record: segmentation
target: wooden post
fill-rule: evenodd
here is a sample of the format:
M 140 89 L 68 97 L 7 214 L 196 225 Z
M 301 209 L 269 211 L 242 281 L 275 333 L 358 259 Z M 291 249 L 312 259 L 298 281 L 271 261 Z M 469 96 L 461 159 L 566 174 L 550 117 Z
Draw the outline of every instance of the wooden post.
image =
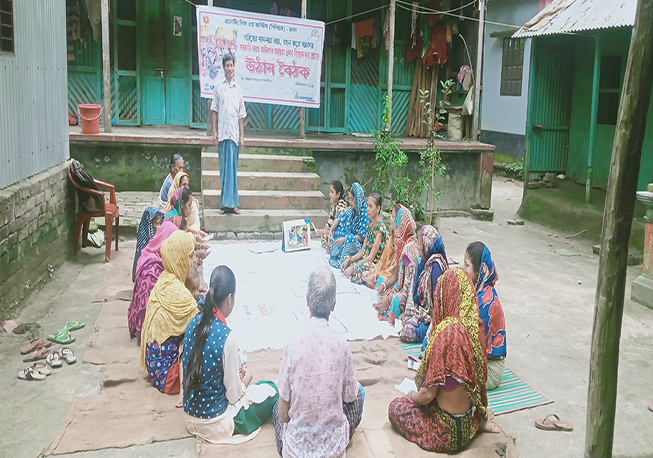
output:
M 589 143 L 588 148 L 588 158 L 586 178 L 586 189 L 585 200 L 588 205 L 590 203 L 591 195 L 592 169 L 593 151 L 595 140 L 597 121 L 597 113 L 599 89 L 600 65 L 601 56 L 600 47 L 600 33 L 595 37 L 594 56 L 593 81 L 590 123 Z
M 534 92 L 535 90 L 536 68 L 535 64 L 536 60 L 535 56 L 537 39 L 532 37 L 531 41 L 530 56 L 529 75 L 528 92 L 527 115 L 526 123 L 525 144 L 524 164 L 523 173 L 523 194 L 522 201 L 526 198 L 528 191 L 530 176 L 530 152 L 533 139 L 533 111 L 534 100 L 536 100 Z
M 482 81 L 484 36 L 485 24 L 485 18 L 486 0 L 479 0 L 479 8 L 480 14 L 479 18 L 478 39 L 477 51 L 476 74 L 474 86 L 474 96 L 473 117 L 472 140 L 476 141 L 480 141 L 480 102 Z
M 300 114 L 299 112 L 300 120 L 300 139 L 306 139 L 305 128 L 305 108 L 300 106 Z M 307 10 L 307 0 L 302 0 L 301 5 L 301 18 L 304 19 L 306 18 Z
M 111 110 L 112 106 L 111 101 L 111 93 L 110 76 L 111 78 L 110 61 L 109 22 L 109 0 L 101 0 L 101 19 L 102 51 L 103 90 L 104 118 L 104 132 L 110 133 L 112 129 L 111 122 Z
M 206 120 L 207 124 L 206 133 L 208 137 L 212 137 L 213 135 L 212 118 L 212 114 L 211 109 L 212 99 L 206 99 Z M 213 0 L 207 0 L 207 6 L 213 7 Z M 192 50 L 192 52 L 198 52 L 198 50 Z M 193 14 L 197 13 L 194 10 Z
M 389 15 L 389 31 L 388 70 L 387 89 L 388 99 L 388 105 L 390 114 L 386 129 L 391 132 L 392 114 L 392 94 L 393 78 L 394 56 L 394 46 L 395 24 L 395 0 L 390 0 Z
M 586 430 L 585 458 L 607 458 L 612 456 L 618 376 L 619 348 L 623 311 L 629 239 L 632 223 L 644 136 L 653 80 L 653 0 L 638 0 L 637 9 L 616 127 L 604 214 L 603 226 L 591 350 Z

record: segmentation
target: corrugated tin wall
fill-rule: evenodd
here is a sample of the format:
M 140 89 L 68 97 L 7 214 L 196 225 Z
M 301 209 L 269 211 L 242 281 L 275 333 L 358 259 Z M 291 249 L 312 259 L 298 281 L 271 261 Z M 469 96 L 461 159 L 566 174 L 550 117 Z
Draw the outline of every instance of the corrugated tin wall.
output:
M 58 0 L 22 0 L 14 2 L 14 23 L 15 55 L 0 55 L 0 189 L 45 170 L 69 158 L 67 116 L 67 63 L 65 2 Z

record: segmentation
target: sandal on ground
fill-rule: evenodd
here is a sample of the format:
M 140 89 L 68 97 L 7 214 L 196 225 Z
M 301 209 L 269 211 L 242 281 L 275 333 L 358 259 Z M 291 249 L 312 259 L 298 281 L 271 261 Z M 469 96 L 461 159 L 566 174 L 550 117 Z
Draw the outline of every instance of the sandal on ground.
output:
M 45 363 L 41 361 L 37 362 L 36 362 L 30 366 L 41 374 L 47 376 L 51 375 L 51 371 Z
M 42 374 L 31 366 L 28 367 L 18 373 L 17 375 L 19 379 L 31 381 L 32 380 L 39 380 L 37 381 L 45 380 L 46 376 Z
M 52 341 L 53 342 L 65 345 L 72 343 L 76 340 L 76 338 L 72 336 L 71 336 L 69 332 L 66 332 L 62 333 L 58 333 L 55 335 L 48 335 L 48 340 Z
M 568 431 L 573 431 L 573 427 L 572 422 L 562 421 L 558 415 L 554 414 L 549 414 L 543 419 L 539 419 L 535 420 L 535 426 L 540 429 L 545 430 Z M 554 417 L 555 421 L 550 419 L 550 417 Z
M 25 355 L 26 354 L 30 353 L 36 349 L 38 346 L 47 348 L 51 346 L 53 344 L 52 343 L 39 338 L 38 338 L 36 339 L 31 340 L 27 346 L 21 348 L 21 354 Z
M 234 214 L 239 215 L 240 215 L 241 212 L 240 211 L 236 206 L 235 208 L 233 208 L 231 212 Z
M 85 323 L 81 321 L 70 321 L 68 322 L 67 322 L 64 328 L 57 331 L 57 334 L 62 334 L 77 330 L 83 328 L 85 325 Z
M 220 215 L 224 215 L 226 212 L 224 208 L 220 208 L 218 211 Z
M 31 362 L 41 360 L 47 358 L 47 356 L 51 354 L 53 350 L 43 347 L 37 347 L 32 353 L 23 359 L 24 362 Z
M 58 354 L 60 358 L 65 360 L 68 364 L 72 364 L 76 362 L 76 357 L 71 349 L 70 349 L 66 347 L 57 351 Z
M 653 412 L 653 402 L 648 405 L 648 409 Z
M 54 352 L 47 356 L 46 361 L 50 366 L 54 368 L 60 367 L 64 364 L 60 357 L 59 352 Z

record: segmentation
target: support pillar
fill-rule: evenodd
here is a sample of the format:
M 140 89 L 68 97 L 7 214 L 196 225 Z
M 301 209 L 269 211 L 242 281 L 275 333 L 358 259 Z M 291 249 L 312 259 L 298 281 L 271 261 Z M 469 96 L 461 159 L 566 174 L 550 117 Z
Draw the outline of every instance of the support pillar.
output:
M 394 65 L 394 49 L 395 27 L 395 0 L 390 0 L 389 15 L 389 39 L 388 62 L 388 75 L 387 84 L 388 106 L 390 111 L 390 115 L 386 128 L 391 133 L 392 113 L 392 96 Z
M 472 135 L 472 141 L 480 141 L 480 133 L 481 129 L 480 120 L 480 103 L 482 84 L 483 61 L 484 43 L 486 0 L 479 0 L 479 13 L 478 43 L 477 50 L 476 75 L 474 85 L 474 103 L 472 115 L 473 120 Z
M 305 108 L 301 106 L 300 111 L 300 139 L 306 139 L 305 128 Z M 304 19 L 306 18 L 307 10 L 307 0 L 302 0 L 301 5 L 301 18 Z
M 637 193 L 637 199 L 644 203 L 647 210 L 644 218 L 645 224 L 645 238 L 643 258 L 642 272 L 632 284 L 631 295 L 632 300 L 653 309 L 653 182 L 647 186 L 647 191 L 642 191 Z
M 110 133 L 112 129 L 111 122 L 111 111 L 112 107 L 111 98 L 110 76 L 111 78 L 110 64 L 109 24 L 109 0 L 101 0 L 101 18 L 102 62 L 103 80 L 104 128 L 104 132 Z

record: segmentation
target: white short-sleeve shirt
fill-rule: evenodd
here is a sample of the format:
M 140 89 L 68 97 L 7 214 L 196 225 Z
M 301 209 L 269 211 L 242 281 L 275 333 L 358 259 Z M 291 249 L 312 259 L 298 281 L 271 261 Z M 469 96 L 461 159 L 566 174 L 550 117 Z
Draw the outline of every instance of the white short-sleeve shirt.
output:
M 220 83 L 216 84 L 212 101 L 211 110 L 217 113 L 217 122 L 218 142 L 229 139 L 238 144 L 240 139 L 239 120 L 246 117 L 246 111 L 242 94 L 242 88 L 234 79 L 230 85 L 225 79 Z

